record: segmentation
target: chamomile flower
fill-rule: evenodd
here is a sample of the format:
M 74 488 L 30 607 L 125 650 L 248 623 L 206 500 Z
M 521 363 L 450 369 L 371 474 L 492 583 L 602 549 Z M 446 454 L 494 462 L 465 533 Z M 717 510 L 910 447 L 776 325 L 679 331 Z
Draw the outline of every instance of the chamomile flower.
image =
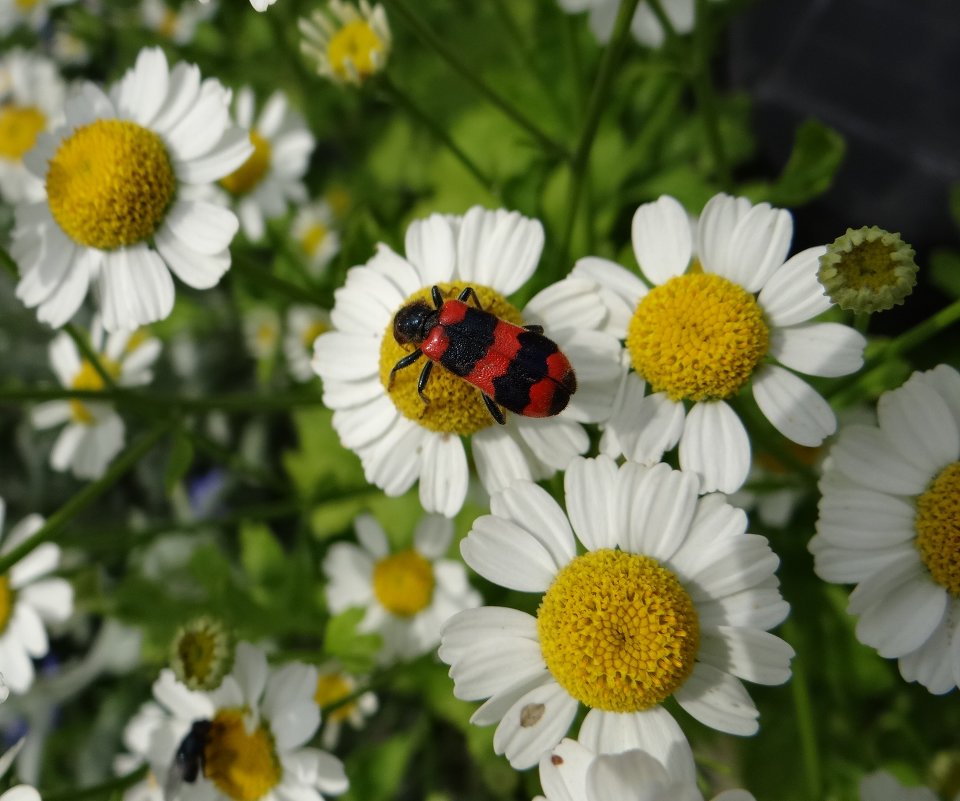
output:
M 598 41 L 605 44 L 611 39 L 621 0 L 557 0 L 564 11 L 571 14 L 589 11 L 589 25 Z M 654 48 L 662 46 L 665 37 L 664 30 L 660 21 L 648 3 L 640 3 L 634 14 L 630 27 L 633 37 L 641 44 Z M 693 30 L 695 21 L 695 0 L 660 0 L 660 6 L 677 34 L 687 34 Z
M 277 0 L 250 0 L 252 6 L 256 11 L 263 12 L 268 8 L 274 4 Z M 209 4 L 212 0 L 198 0 L 203 4 Z
M 247 159 L 252 149 L 247 132 L 229 124 L 229 93 L 215 80 L 202 81 L 197 66 L 180 63 L 170 70 L 161 49 L 142 49 L 135 65 L 112 89 L 109 96 L 92 83 L 84 83 L 66 103 L 64 126 L 39 137 L 36 147 L 23 159 L 28 169 L 45 183 L 46 197 L 42 202 L 18 205 L 11 249 L 22 276 L 15 293 L 29 307 L 37 307 L 39 320 L 58 328 L 74 315 L 94 282 L 106 329 L 114 332 L 168 317 L 175 300 L 171 269 L 185 283 L 200 290 L 214 286 L 230 265 L 229 245 L 239 225 L 233 212 L 189 195 L 230 172 Z
M 305 255 L 308 271 L 314 276 L 320 275 L 333 257 L 339 252 L 340 244 L 339 234 L 335 228 L 334 214 L 330 203 L 322 198 L 299 208 L 291 226 L 291 235 Z
M 235 665 L 218 689 L 210 693 L 191 691 L 177 681 L 171 670 L 164 669 L 152 688 L 156 702 L 147 703 L 127 726 L 123 741 L 131 754 L 146 759 L 156 777 L 168 777 L 177 749 L 196 721 L 209 721 L 210 726 L 203 743 L 203 767 L 193 784 L 182 784 L 182 797 L 195 801 L 282 801 L 295 798 L 322 800 L 325 796 L 341 794 L 349 785 L 341 762 L 325 751 L 303 746 L 311 738 L 320 723 L 319 707 L 312 701 L 318 679 L 315 667 L 290 662 L 275 670 L 268 667 L 264 651 L 242 641 L 237 645 Z
M 324 403 L 334 410 L 333 423 L 344 445 L 359 454 L 367 479 L 390 495 L 402 494 L 419 479 L 420 502 L 427 511 L 453 516 L 462 507 L 469 475 L 463 438 L 468 438 L 481 483 L 492 493 L 518 479 L 539 480 L 565 468 L 571 459 L 588 448 L 588 436 L 581 423 L 602 420 L 609 415 L 619 369 L 619 346 L 614 336 L 603 330 L 607 316 L 594 281 L 585 277 L 568 277 L 535 295 L 522 311 L 506 300 L 534 273 L 544 242 L 542 224 L 513 212 L 472 208 L 461 218 L 436 214 L 411 224 L 406 233 L 406 259 L 382 244 L 368 264 L 349 270 L 344 288 L 337 290 L 331 318 L 335 329 L 316 340 L 313 366 L 324 382 Z M 431 302 L 431 286 L 438 286 L 444 298 L 454 297 L 468 286 L 473 287 L 483 309 L 516 324 L 540 324 L 568 357 L 577 375 L 577 390 L 561 414 L 543 419 L 508 414 L 506 425 L 496 425 L 479 390 L 439 365 L 434 367 L 425 393 L 431 400 L 426 405 L 417 392 L 419 366 L 398 371 L 390 380 L 391 369 L 413 349 L 399 344 L 392 333 L 396 311 L 416 300 Z
M 668 772 L 660 761 L 644 751 L 635 749 L 616 754 L 597 754 L 577 741 L 565 738 L 555 749 L 540 759 L 540 780 L 545 795 L 536 797 L 533 801 L 608 801 L 613 798 L 619 801 L 704 801 L 696 783 L 692 755 L 673 773 Z M 753 795 L 741 790 L 731 790 L 719 794 L 712 801 L 754 801 Z
M 22 784 L 12 787 L 0 795 L 0 801 L 41 801 L 39 793 L 31 786 Z M 26 739 L 22 738 L 0 756 L 0 780 L 4 777 L 18 755 Z
M 141 0 L 140 12 L 146 28 L 178 45 L 187 44 L 193 39 L 197 28 L 201 23 L 208 20 L 216 13 L 217 3 L 199 3 L 189 0 L 178 8 L 169 5 L 163 0 Z
M 245 86 L 236 94 L 235 117 L 238 125 L 249 131 L 254 150 L 244 163 L 228 175 L 220 179 L 219 184 L 229 195 L 235 206 L 245 235 L 252 241 L 260 240 L 265 232 L 265 220 L 281 216 L 286 212 L 288 203 L 306 202 L 307 192 L 302 182 L 315 141 L 302 116 L 289 106 L 286 96 L 280 91 L 274 92 L 266 102 L 258 118 L 254 121 L 255 101 L 253 90 Z
M 33 683 L 35 674 L 32 660 L 44 657 L 50 650 L 44 622 L 63 622 L 73 611 L 73 589 L 65 579 L 47 577 L 59 567 L 60 549 L 55 543 L 45 542 L 21 559 L 6 574 L 0 574 L 0 673 L 7 688 L 15 694 L 24 694 Z M 7 554 L 40 529 L 44 522 L 43 518 L 34 514 L 25 518 L 7 532 L 0 542 L 0 555 Z M 6 503 L 0 498 L 0 534 L 3 530 Z
M 465 562 L 486 579 L 512 590 L 543 594 L 535 617 L 512 608 L 484 607 L 459 613 L 444 626 L 439 655 L 450 667 L 456 697 L 466 700 L 488 699 L 470 718 L 477 725 L 497 724 L 493 746 L 517 769 L 532 767 L 565 736 L 582 704 L 589 709 L 579 729 L 579 740 L 598 754 L 645 749 L 672 775 L 683 775 L 690 751 L 680 727 L 662 704 L 669 696 L 701 723 L 731 734 L 750 735 L 758 730 L 758 713 L 740 679 L 773 686 L 789 679 L 792 647 L 767 631 L 788 615 L 774 573 L 779 561 L 764 537 L 746 533 L 746 515 L 716 495 L 698 497 L 698 478 L 661 463 L 649 468 L 628 462 L 621 466 L 603 456 L 590 460 L 575 458 L 565 473 L 566 513 L 547 492 L 534 483 L 518 482 L 491 498 L 491 515 L 480 517 L 460 546 Z M 587 551 L 579 555 L 574 534 Z
M 32 409 L 31 420 L 36 428 L 43 429 L 64 425 L 52 449 L 50 463 L 55 470 L 62 472 L 69 470 L 79 479 L 97 479 L 124 445 L 124 422 L 110 404 L 99 400 L 74 399 L 51 401 L 39 404 Z M 152 366 L 160 352 L 160 342 L 144 332 L 114 332 L 106 337 L 99 319 L 95 319 L 91 332 L 91 346 L 98 355 L 101 365 L 119 386 L 141 386 L 152 381 Z M 103 379 L 90 362 L 81 356 L 73 340 L 65 333 L 60 333 L 51 343 L 49 349 L 50 362 L 62 386 L 67 389 L 97 391 L 105 389 Z
M 76 2 L 73 0 L 0 0 L 0 36 L 7 36 L 14 28 L 25 25 L 35 31 L 39 30 L 45 25 L 49 18 L 51 9 L 60 6 Z
M 679 466 L 700 475 L 703 491 L 734 492 L 744 483 L 750 466 L 751 447 L 746 430 L 728 401 L 748 387 L 761 411 L 779 432 L 799 445 L 815 447 L 836 430 L 836 416 L 825 399 L 792 371 L 830 378 L 852 373 L 861 366 L 865 338 L 847 325 L 808 322 L 831 305 L 817 280 L 818 261 L 825 248 L 811 247 L 785 261 L 792 236 L 792 218 L 788 212 L 721 194 L 708 201 L 693 233 L 686 212 L 675 199 L 665 196 L 636 210 L 632 230 L 634 252 L 645 276 L 655 285 L 651 290 L 634 274 L 606 260 L 591 257 L 579 260 L 572 274 L 590 276 L 604 287 L 604 300 L 609 305 L 612 330 L 626 342 L 625 362 L 629 367 L 601 449 L 610 455 L 621 453 L 638 462 L 653 463 L 679 442 Z M 653 394 L 644 395 L 645 381 Z M 691 262 L 695 239 L 697 258 Z
M 876 649 L 883 658 L 898 658 L 900 672 L 907 681 L 917 681 L 934 694 L 943 694 L 960 685 L 960 438 L 960 372 L 942 364 L 931 371 L 914 373 L 902 387 L 884 394 L 877 404 L 878 426 L 853 425 L 842 429 L 830 453 L 822 480 L 817 535 L 809 542 L 817 574 L 827 582 L 857 584 L 849 599 L 848 612 L 858 617 L 856 635 L 860 641 Z
M 317 9 L 310 18 L 300 18 L 300 30 L 303 36 L 301 47 L 304 54 L 314 62 L 318 73 L 337 83 L 358 85 L 384 68 L 390 51 L 391 35 L 385 11 L 380 3 L 371 6 L 367 0 L 360 0 L 359 6 L 343 0 L 330 0 L 326 10 Z
M 0 58 L 0 195 L 7 202 L 35 201 L 45 196 L 42 182 L 28 171 L 23 162 L 24 155 L 32 149 L 40 133 L 52 129 L 58 124 L 63 113 L 64 85 L 56 66 L 44 57 L 14 48 Z
M 927 787 L 904 787 L 893 775 L 886 771 L 877 771 L 862 778 L 859 787 L 859 801 L 939 801 L 936 794 Z
M 312 366 L 312 355 L 314 342 L 322 334 L 331 329 L 330 314 L 321 308 L 303 305 L 293 305 L 288 310 L 286 320 L 286 332 L 284 338 L 284 353 L 290 373 L 295 380 L 302 383 L 315 378 Z
M 280 340 L 281 328 L 281 321 L 279 313 L 270 306 L 258 305 L 250 309 L 244 314 L 243 325 L 245 341 L 249 351 L 256 359 L 260 360 L 272 358 L 275 354 Z
M 344 724 L 348 724 L 355 729 L 361 729 L 368 718 L 378 710 L 378 700 L 373 692 L 368 691 L 360 694 L 355 698 L 338 706 L 326 715 L 321 737 L 321 745 L 329 751 L 336 747 Z M 354 695 L 357 689 L 358 683 L 356 678 L 343 670 L 338 664 L 332 663 L 318 668 L 318 680 L 314 700 L 321 709 Z
M 361 632 L 377 632 L 384 640 L 379 657 L 382 663 L 413 659 L 434 649 L 439 642 L 441 625 L 455 613 L 481 604 L 480 595 L 470 586 L 462 563 L 443 558 L 453 538 L 453 522 L 438 515 L 426 515 L 415 528 L 412 547 L 392 553 L 385 532 L 370 515 L 362 515 L 354 522 L 359 545 L 343 542 L 332 545 L 324 561 L 323 570 L 328 580 L 325 589 L 327 603 L 333 615 L 358 606 L 367 610 L 358 628 Z

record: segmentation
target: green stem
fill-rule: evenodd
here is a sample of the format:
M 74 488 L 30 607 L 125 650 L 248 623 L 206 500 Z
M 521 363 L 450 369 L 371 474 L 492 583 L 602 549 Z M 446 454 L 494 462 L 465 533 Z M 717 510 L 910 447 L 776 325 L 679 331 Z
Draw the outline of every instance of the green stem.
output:
M 499 198 L 499 191 L 494 182 L 460 147 L 447 132 L 446 128 L 436 122 L 421 108 L 398 86 L 392 82 L 386 72 L 380 76 L 380 86 L 393 103 L 404 110 L 416 121 L 425 127 L 440 142 L 446 147 L 449 151 L 494 198 Z
M 114 379 L 104 367 L 97 352 L 93 349 L 87 336 L 73 325 L 68 323 L 64 326 L 64 330 L 74 342 L 82 356 L 93 368 L 107 389 L 116 390 L 116 384 Z
M 725 189 L 731 186 L 730 170 L 721 135 L 715 94 L 710 69 L 712 43 L 707 24 L 707 0 L 696 0 L 696 22 L 694 32 L 695 55 L 694 60 L 693 88 L 697 103 L 703 119 L 707 142 L 719 183 Z
M 110 798 L 133 786 L 144 779 L 150 770 L 149 765 L 145 764 L 130 773 L 120 777 L 89 787 L 58 792 L 45 791 L 41 797 L 46 801 L 83 801 L 83 799 L 95 799 Z
M 0 575 L 6 574 L 17 562 L 43 543 L 52 539 L 64 525 L 116 483 L 122 477 L 171 430 L 170 424 L 161 424 L 154 428 L 120 456 L 108 469 L 100 479 L 82 489 L 46 520 L 43 526 L 21 543 L 0 557 Z
M 404 19 L 419 39 L 427 46 L 432 49 L 483 96 L 489 102 L 540 143 L 547 151 L 566 158 L 568 153 L 565 147 L 547 134 L 529 119 L 518 109 L 506 100 L 478 76 L 475 68 L 465 62 L 420 20 L 406 0 L 384 0 L 384 4 L 391 12 Z
M 665 12 L 661 4 L 660 0 L 647 0 L 649 7 L 657 19 L 663 29 L 666 42 L 671 43 L 677 39 L 677 32 L 672 22 Z
M 798 735 L 800 742 L 801 755 L 807 787 L 806 797 L 813 799 L 822 798 L 822 775 L 814 713 L 804 661 L 798 653 L 791 665 L 792 670 L 791 687 Z M 785 639 L 795 645 L 799 645 L 800 636 L 793 620 L 787 620 L 782 627 Z
M 573 229 L 575 224 L 590 154 L 601 116 L 604 110 L 615 72 L 629 36 L 631 21 L 640 0 L 625 0 L 619 9 L 611 41 L 604 51 L 588 104 L 585 119 L 571 163 L 571 185 L 565 219 L 562 242 L 559 252 L 559 264 L 562 270 L 568 257 Z

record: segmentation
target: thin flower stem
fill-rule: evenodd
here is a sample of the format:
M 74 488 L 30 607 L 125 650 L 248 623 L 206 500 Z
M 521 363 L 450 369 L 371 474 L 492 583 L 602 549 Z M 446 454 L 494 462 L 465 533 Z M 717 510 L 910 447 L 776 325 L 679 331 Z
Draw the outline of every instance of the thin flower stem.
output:
M 677 40 L 677 32 L 671 20 L 664 11 L 660 0 L 647 0 L 648 5 L 663 29 L 667 43 Z
M 104 386 L 110 390 L 117 390 L 116 384 L 114 379 L 105 368 L 102 363 L 99 356 L 91 345 L 87 336 L 73 325 L 68 323 L 64 326 L 64 330 L 74 342 L 83 357 L 93 368 L 103 382 Z
M 384 4 L 391 12 L 404 19 L 420 40 L 432 49 L 483 96 L 488 101 L 529 134 L 548 152 L 567 158 L 569 154 L 566 148 L 546 133 L 524 114 L 495 91 L 476 74 L 476 70 L 465 62 L 422 22 L 405 0 L 384 0 Z
M 414 120 L 422 125 L 441 143 L 446 147 L 449 151 L 493 197 L 499 198 L 499 190 L 495 183 L 453 139 L 442 125 L 438 123 L 432 118 L 407 94 L 384 73 L 380 78 L 380 86 L 384 92 L 394 104 L 408 113 Z
M 719 118 L 710 69 L 712 50 L 711 34 L 707 25 L 707 0 L 696 0 L 696 22 L 694 32 L 694 57 L 693 88 L 699 110 L 703 120 L 707 143 L 714 165 L 718 180 L 722 188 L 729 188 L 731 183 L 730 169 L 720 131 Z
M 612 37 L 602 56 L 598 71 L 588 103 L 585 119 L 571 163 L 571 184 L 562 237 L 562 243 L 558 253 L 558 264 L 562 269 L 568 257 L 573 229 L 575 225 L 591 150 L 612 83 L 616 68 L 627 43 L 630 31 L 630 23 L 640 0 L 625 0 L 619 9 Z
M 813 707 L 811 699 L 806 669 L 803 659 L 798 653 L 791 665 L 791 685 L 797 730 L 800 742 L 801 755 L 807 787 L 806 797 L 813 799 L 822 797 L 822 774 Z M 788 619 L 783 626 L 783 633 L 786 640 L 797 645 L 800 639 L 799 632 L 793 619 Z
M 100 784 L 78 789 L 74 788 L 66 791 L 56 792 L 45 791 L 41 797 L 46 801 L 82 801 L 86 799 L 98 799 L 111 798 L 141 781 L 146 777 L 150 769 L 148 764 L 144 764 L 133 771 L 124 775 Z
M 43 526 L 21 543 L 0 557 L 0 575 L 4 575 L 20 560 L 29 554 L 40 545 L 53 539 L 63 526 L 115 484 L 122 477 L 172 429 L 169 423 L 159 424 L 123 453 L 107 470 L 101 478 L 82 489 L 46 520 Z

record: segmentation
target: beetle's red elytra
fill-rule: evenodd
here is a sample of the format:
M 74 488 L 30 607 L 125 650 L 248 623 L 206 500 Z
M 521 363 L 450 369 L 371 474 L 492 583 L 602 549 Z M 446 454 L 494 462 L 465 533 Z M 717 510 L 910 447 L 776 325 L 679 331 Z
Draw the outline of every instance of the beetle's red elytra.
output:
M 493 419 L 500 424 L 506 423 L 503 409 L 528 417 L 549 417 L 562 412 L 577 387 L 575 373 L 569 361 L 552 340 L 543 335 L 542 327 L 534 325 L 522 327 L 510 323 L 483 309 L 473 287 L 465 287 L 456 299 L 444 299 L 438 286 L 431 289 L 433 307 L 423 300 L 417 300 L 401 308 L 394 317 L 394 337 L 399 344 L 415 344 L 416 349 L 396 363 L 390 373 L 388 386 L 392 384 L 396 372 L 412 365 L 424 355 L 430 360 L 423 367 L 418 382 L 418 393 L 425 404 L 430 403 L 425 391 L 433 366 L 438 364 L 478 388 Z

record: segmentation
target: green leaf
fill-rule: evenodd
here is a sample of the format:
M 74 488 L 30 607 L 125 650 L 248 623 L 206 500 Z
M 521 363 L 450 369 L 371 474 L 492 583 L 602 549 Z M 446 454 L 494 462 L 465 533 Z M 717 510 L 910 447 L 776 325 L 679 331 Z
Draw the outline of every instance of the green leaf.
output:
M 373 668 L 382 643 L 380 636 L 376 634 L 358 633 L 357 627 L 365 615 L 365 610 L 361 608 L 351 608 L 340 614 L 330 618 L 325 629 L 324 649 L 326 653 L 340 661 L 346 672 L 361 675 L 370 672 Z
M 167 496 L 171 495 L 175 487 L 185 475 L 194 458 L 194 448 L 190 438 L 183 430 L 178 430 L 174 436 L 164 475 L 164 485 Z
M 412 757 L 421 745 L 423 726 L 417 726 L 414 731 L 403 732 L 374 745 L 363 746 L 355 750 L 346 761 L 347 771 L 350 777 L 350 787 L 348 792 L 340 797 L 346 801 L 387 801 L 400 797 L 398 793 Z
M 287 555 L 269 527 L 261 523 L 243 522 L 240 529 L 241 562 L 246 573 L 255 584 L 266 586 L 275 585 L 282 585 L 287 574 Z
M 798 129 L 791 154 L 780 176 L 769 189 L 765 199 L 775 205 L 793 207 L 804 204 L 826 191 L 830 186 L 845 154 L 845 141 L 839 133 L 815 120 L 806 120 Z
M 930 256 L 929 271 L 932 283 L 938 288 L 953 298 L 960 298 L 960 251 L 943 248 L 933 250 Z

